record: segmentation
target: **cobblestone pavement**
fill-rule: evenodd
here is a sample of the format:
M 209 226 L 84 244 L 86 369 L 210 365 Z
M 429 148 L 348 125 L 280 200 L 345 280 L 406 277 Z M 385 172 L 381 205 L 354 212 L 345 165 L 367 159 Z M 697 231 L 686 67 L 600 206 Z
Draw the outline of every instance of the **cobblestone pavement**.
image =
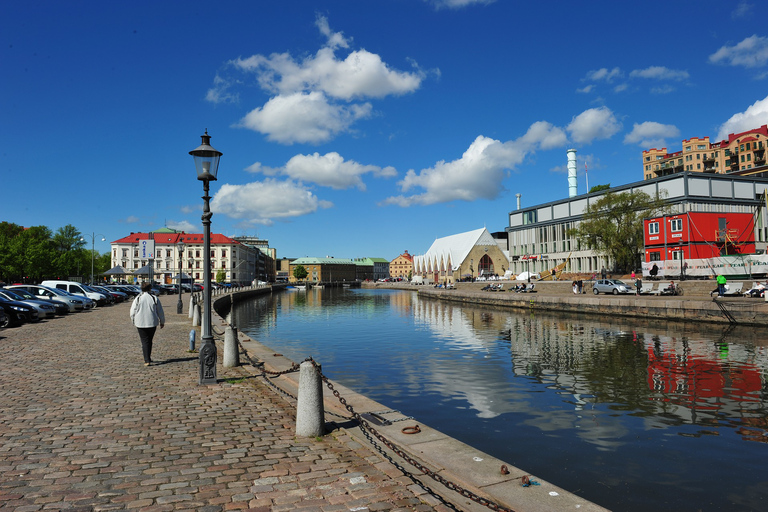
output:
M 144 367 L 139 338 L 129 319 L 129 303 L 121 304 L 0 331 L 3 362 L 0 368 L 0 509 L 18 512 L 45 510 L 87 511 L 120 510 L 171 511 L 181 510 L 328 511 L 449 510 L 378 455 L 342 430 L 318 439 L 295 439 L 295 412 L 277 393 L 241 368 L 223 369 L 219 363 L 218 385 L 198 386 L 198 356 L 188 353 L 190 323 L 185 295 L 184 314 L 176 314 L 177 296 L 162 297 L 167 320 L 165 328 L 157 331 L 153 353 L 154 366 Z

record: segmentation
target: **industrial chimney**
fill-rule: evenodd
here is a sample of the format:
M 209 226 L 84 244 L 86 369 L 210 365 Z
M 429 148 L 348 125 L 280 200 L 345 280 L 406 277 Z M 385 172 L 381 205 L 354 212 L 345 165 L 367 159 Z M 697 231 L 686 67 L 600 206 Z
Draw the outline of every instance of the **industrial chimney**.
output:
M 569 197 L 575 197 L 577 194 L 577 170 L 576 157 L 577 149 L 568 149 L 567 152 L 568 184 L 569 186 Z
M 517 195 L 516 193 L 517 203 L 517 210 L 520 210 L 521 208 L 521 195 L 519 192 Z

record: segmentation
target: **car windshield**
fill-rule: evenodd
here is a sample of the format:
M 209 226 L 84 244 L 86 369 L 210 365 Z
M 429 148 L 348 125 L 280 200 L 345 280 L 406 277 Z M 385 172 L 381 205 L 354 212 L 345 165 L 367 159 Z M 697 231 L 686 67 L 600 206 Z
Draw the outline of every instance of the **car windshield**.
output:
M 37 299 L 37 297 L 27 291 L 23 289 L 18 289 L 14 288 L 13 293 L 25 299 L 25 300 L 32 299 Z
M 7 299 L 17 301 L 24 300 L 24 298 L 17 294 L 9 290 L 5 289 L 1 292 L 5 295 Z
M 612 280 L 610 282 L 616 285 L 623 286 L 627 286 L 625 283 L 620 280 Z

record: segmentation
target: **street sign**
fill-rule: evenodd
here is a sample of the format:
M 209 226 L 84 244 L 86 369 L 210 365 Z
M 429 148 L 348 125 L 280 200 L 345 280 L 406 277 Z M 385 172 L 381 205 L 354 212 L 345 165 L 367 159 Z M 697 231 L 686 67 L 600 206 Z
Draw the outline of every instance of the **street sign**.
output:
M 155 244 L 154 240 L 141 240 L 139 244 L 139 257 L 143 259 L 154 259 Z

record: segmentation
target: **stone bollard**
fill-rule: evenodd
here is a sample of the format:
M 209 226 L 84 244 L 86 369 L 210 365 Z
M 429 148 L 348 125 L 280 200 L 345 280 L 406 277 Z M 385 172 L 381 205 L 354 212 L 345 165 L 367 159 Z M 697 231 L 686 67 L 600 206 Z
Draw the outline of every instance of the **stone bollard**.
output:
M 194 312 L 192 324 L 194 326 L 201 326 L 201 320 L 202 318 L 200 305 L 199 304 L 195 304 L 194 308 Z
M 240 365 L 239 361 L 238 332 L 236 327 L 227 326 L 225 329 L 224 342 L 223 365 L 225 367 L 236 367 Z
M 189 310 L 188 314 L 190 319 L 194 318 L 194 310 L 193 312 L 196 303 L 195 299 L 194 294 L 190 294 L 189 305 Z
M 319 373 L 311 362 L 305 361 L 300 366 L 298 397 L 296 423 L 296 435 L 300 437 L 317 437 L 324 435 L 324 408 L 323 399 L 322 380 Z
M 195 352 L 195 346 L 196 330 L 192 329 L 189 334 L 189 352 Z

